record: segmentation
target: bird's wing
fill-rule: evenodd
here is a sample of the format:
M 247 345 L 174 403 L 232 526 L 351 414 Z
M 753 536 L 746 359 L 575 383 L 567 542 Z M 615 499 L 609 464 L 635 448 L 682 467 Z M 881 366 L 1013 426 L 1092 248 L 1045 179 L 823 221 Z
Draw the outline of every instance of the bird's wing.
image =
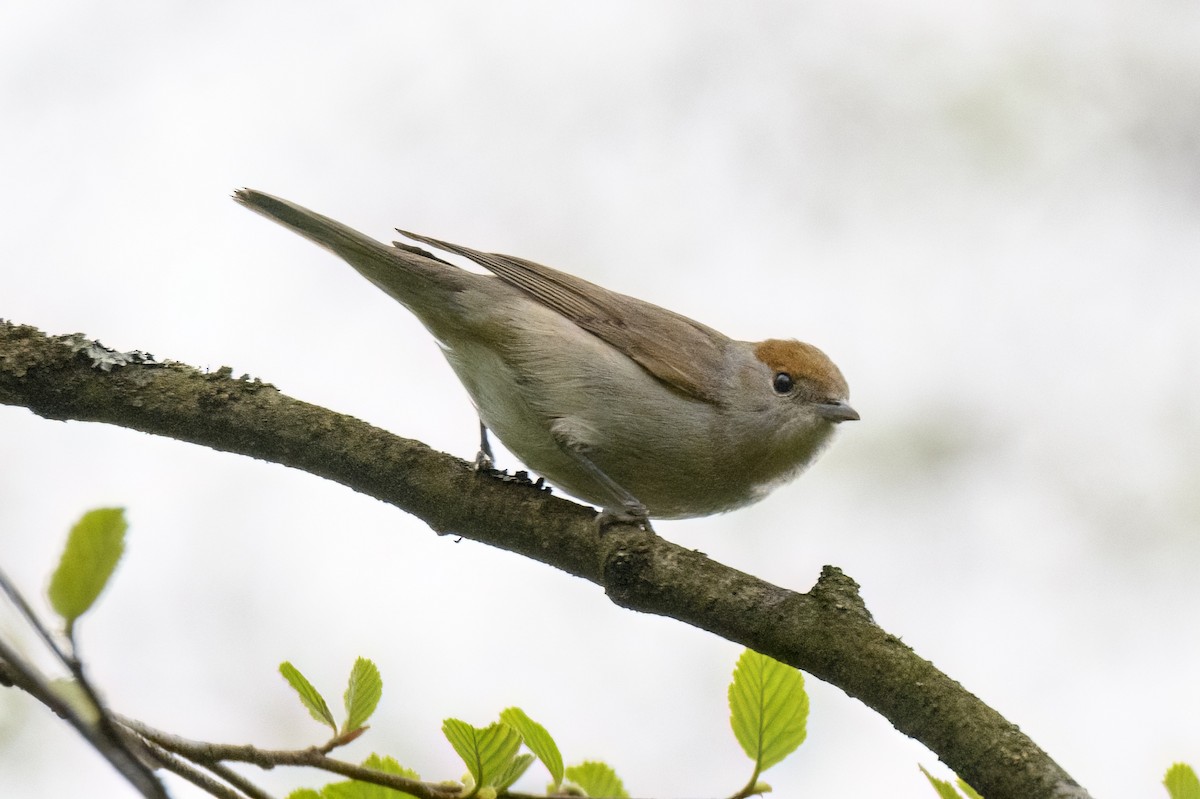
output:
M 661 381 L 688 395 L 718 405 L 717 388 L 722 375 L 726 346 L 731 342 L 726 336 L 691 319 L 633 297 L 614 292 L 569 274 L 521 258 L 482 252 L 399 229 L 404 236 L 442 250 L 464 256 L 606 342 L 633 360 Z

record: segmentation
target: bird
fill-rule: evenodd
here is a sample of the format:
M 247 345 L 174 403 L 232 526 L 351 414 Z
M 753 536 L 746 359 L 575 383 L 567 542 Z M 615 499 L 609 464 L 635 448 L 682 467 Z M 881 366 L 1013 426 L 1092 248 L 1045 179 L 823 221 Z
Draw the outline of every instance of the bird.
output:
M 245 187 L 234 192 L 234 200 L 334 253 L 416 316 L 434 338 L 471 399 L 479 417 L 481 440 L 475 466 L 486 470 L 493 464 L 489 430 L 528 468 L 565 493 L 600 508 L 599 524 L 633 523 L 649 528 L 650 520 L 703 517 L 735 510 L 757 501 L 795 477 L 819 455 L 840 423 L 861 418 L 849 403 L 848 383 L 832 360 L 816 346 L 792 339 L 740 342 L 683 315 L 522 258 L 486 252 L 398 229 L 407 240 L 470 260 L 486 272 L 463 269 L 417 245 L 398 241 L 386 244 L 295 203 Z

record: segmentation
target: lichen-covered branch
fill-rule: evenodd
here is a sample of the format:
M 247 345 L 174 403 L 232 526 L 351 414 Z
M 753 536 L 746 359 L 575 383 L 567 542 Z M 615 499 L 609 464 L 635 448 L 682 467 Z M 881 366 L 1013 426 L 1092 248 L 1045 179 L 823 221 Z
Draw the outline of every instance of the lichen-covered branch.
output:
M 613 527 L 598 535 L 594 511 L 554 496 L 530 483 L 474 471 L 470 464 L 352 418 L 284 396 L 269 384 L 221 371 L 208 374 L 182 364 L 153 362 L 143 356 L 109 352 L 80 336 L 50 337 L 30 327 L 0 323 L 0 404 L 21 405 L 46 418 L 104 422 L 279 463 L 333 480 L 418 516 L 438 533 L 452 533 L 527 556 L 603 586 L 612 601 L 628 608 L 675 618 L 785 662 L 839 687 L 886 717 L 898 730 L 924 743 L 987 799 L 1081 799 L 1089 795 L 1044 752 L 1012 724 L 873 622 L 851 579 L 829 566 L 807 594 L 780 588 L 640 530 Z

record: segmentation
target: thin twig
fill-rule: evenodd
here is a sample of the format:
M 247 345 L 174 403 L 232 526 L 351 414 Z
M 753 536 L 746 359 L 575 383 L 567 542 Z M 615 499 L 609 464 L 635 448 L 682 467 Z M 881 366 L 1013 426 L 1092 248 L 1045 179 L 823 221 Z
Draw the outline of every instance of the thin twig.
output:
M 251 799 L 272 799 L 271 795 L 231 768 L 221 763 L 205 764 L 207 769 L 244 793 Z
M 462 793 L 461 787 L 420 781 L 372 769 L 330 757 L 315 746 L 299 750 L 269 750 L 250 745 L 219 744 L 192 740 L 156 729 L 136 720 L 120 716 L 116 719 L 128 729 L 145 740 L 167 751 L 209 768 L 224 761 L 244 762 L 266 769 L 282 766 L 300 766 L 316 768 L 355 780 L 379 785 L 408 793 L 419 799 L 458 799 Z
M 196 786 L 218 799 L 247 799 L 247 795 L 219 782 L 168 751 L 148 741 L 144 741 L 147 750 L 152 758 L 164 768 Z M 260 792 L 253 795 L 257 799 L 271 799 L 270 795 Z
M 53 637 L 4 573 L 0 570 L 0 587 L 59 660 L 76 677 L 76 682 L 85 693 L 97 718 L 87 720 L 74 705 L 67 701 L 47 682 L 38 669 L 0 638 L 0 659 L 8 668 L 14 683 L 33 696 L 70 724 L 109 761 L 111 765 L 147 799 L 169 799 L 164 787 L 153 772 L 130 747 L 130 739 L 112 723 L 111 716 L 85 679 L 81 679 L 82 666 L 73 655 L 68 655 L 53 641 Z
M 28 625 L 32 627 L 46 645 L 60 662 L 66 663 L 68 659 L 67 655 L 62 651 L 54 637 L 40 621 L 22 595 L 8 578 L 4 571 L 0 568 L 0 588 L 25 619 Z

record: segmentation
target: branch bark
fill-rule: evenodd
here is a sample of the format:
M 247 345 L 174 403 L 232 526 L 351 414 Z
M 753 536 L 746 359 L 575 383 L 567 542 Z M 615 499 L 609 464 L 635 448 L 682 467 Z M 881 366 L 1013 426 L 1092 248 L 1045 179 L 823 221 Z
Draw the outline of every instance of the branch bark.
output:
M 380 771 L 331 757 L 321 746 L 298 750 L 268 750 L 249 745 L 225 745 L 191 740 L 157 730 L 133 719 L 121 718 L 121 724 L 149 744 L 159 747 L 167 754 L 183 756 L 187 761 L 201 764 L 208 768 L 223 768 L 223 776 L 234 773 L 223 767 L 228 762 L 249 763 L 263 769 L 270 769 L 280 766 L 305 766 L 403 792 L 416 799 L 459 799 L 464 793 L 460 787 L 446 784 L 430 783 Z M 508 794 L 509 799 L 516 795 Z
M 524 555 L 602 586 L 611 600 L 622 607 L 671 617 L 778 659 L 838 687 L 886 717 L 898 730 L 922 742 L 987 799 L 1084 799 L 1089 794 L 1014 725 L 873 622 L 853 580 L 828 565 L 812 589 L 805 594 L 780 588 L 638 529 L 613 527 L 598 535 L 593 510 L 556 497 L 528 481 L 476 472 L 468 463 L 349 417 L 284 396 L 268 384 L 223 370 L 207 374 L 181 363 L 156 363 L 137 353 L 113 353 L 79 335 L 50 337 L 33 328 L 0 321 L 0 403 L 23 406 L 48 419 L 103 422 L 287 465 L 337 482 L 418 516 L 439 534 L 451 533 Z

